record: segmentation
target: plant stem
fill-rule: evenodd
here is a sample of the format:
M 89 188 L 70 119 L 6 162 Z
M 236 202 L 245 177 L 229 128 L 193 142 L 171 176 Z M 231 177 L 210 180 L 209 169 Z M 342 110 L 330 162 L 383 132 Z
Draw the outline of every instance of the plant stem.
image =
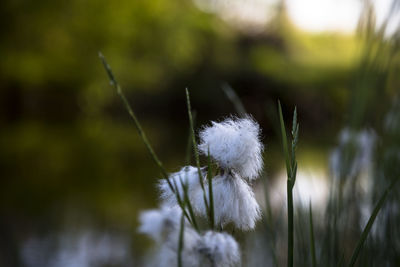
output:
M 293 188 L 295 183 L 297 171 L 297 166 L 296 155 L 295 153 L 298 140 L 298 133 L 299 125 L 297 122 L 297 110 L 295 107 L 293 118 L 291 151 L 288 150 L 287 138 L 285 126 L 280 102 L 278 99 L 278 107 L 280 122 L 281 129 L 283 150 L 285 158 L 287 174 L 287 197 L 288 219 L 288 238 L 287 261 L 287 266 L 292 267 L 293 265 L 294 230 L 293 221 Z
M 182 214 L 180 222 L 180 230 L 179 234 L 178 249 L 178 254 L 177 252 L 178 260 L 178 267 L 183 267 L 182 258 L 182 252 L 184 245 L 184 218 L 183 214 Z
M 315 247 L 314 230 L 313 223 L 312 206 L 311 202 L 310 200 L 309 207 L 309 215 L 310 233 L 310 237 L 311 249 L 312 263 L 312 267 L 316 267 L 316 258 Z
M 101 52 L 99 52 L 99 57 L 102 62 L 105 69 L 107 73 L 111 85 L 115 88 L 130 116 L 133 120 L 136 127 L 141 137 L 153 160 L 160 170 L 164 179 L 166 180 L 171 191 L 176 194 L 177 201 L 183 212 L 190 222 L 189 216 L 186 212 L 183 206 L 182 200 L 180 199 L 179 194 L 175 189 L 172 184 L 166 171 L 162 163 L 157 156 L 148 140 L 147 136 L 143 130 L 140 123 L 135 114 L 116 79 L 114 75 L 110 66 Z
M 285 126 L 283 117 L 281 105 L 279 99 L 278 101 L 279 115 L 280 121 L 281 131 L 283 150 L 284 154 L 286 163 L 286 166 L 288 178 L 290 177 L 290 172 L 291 174 L 290 167 L 290 161 L 288 149 L 287 138 Z
M 186 157 L 185 162 L 186 160 L 186 165 L 191 165 L 191 159 L 192 141 L 191 127 L 189 126 L 188 138 L 187 140 L 186 153 Z M 193 119 L 193 123 L 195 126 L 196 120 L 196 112 L 194 111 L 192 113 Z
M 288 178 L 287 183 L 287 198 L 288 218 L 288 249 L 287 253 L 288 255 L 288 259 L 287 266 L 292 267 L 293 265 L 293 242 L 294 238 L 293 233 L 294 232 L 293 227 L 293 199 L 291 182 Z
M 209 204 L 210 210 L 209 208 L 210 214 L 210 227 L 213 231 L 214 229 L 215 222 L 214 219 L 214 203 L 213 196 L 212 177 L 212 171 L 211 158 L 209 150 L 209 147 L 208 149 L 208 172 L 207 176 L 209 192 Z
M 185 88 L 187 103 L 188 113 L 191 131 L 192 138 L 192 142 L 195 158 L 196 165 L 198 170 L 199 180 L 203 193 L 204 202 L 206 209 L 206 214 L 209 214 L 209 206 L 207 200 L 206 194 L 203 181 L 204 179 L 201 171 L 200 164 L 199 155 L 195 135 L 193 121 L 191 109 L 190 98 L 189 93 L 187 88 Z
M 105 58 L 102 54 L 103 53 L 99 52 L 99 56 L 101 60 L 108 75 L 110 82 L 111 86 L 113 86 L 122 100 L 130 116 L 133 120 L 136 127 L 151 156 L 154 161 L 161 171 L 164 177 L 167 178 L 168 183 L 171 185 L 171 190 L 173 190 L 172 186 L 169 181 L 167 172 L 166 171 L 161 162 L 155 153 L 145 133 L 142 128 L 140 123 L 137 118 L 120 86 L 116 80 L 110 67 Z
M 197 223 L 188 194 L 188 184 L 183 182 L 181 177 L 179 177 L 180 179 L 180 183 L 183 190 L 183 201 L 181 198 L 179 194 L 179 190 L 178 189 L 176 195 L 178 200 L 179 198 L 181 203 L 181 208 L 188 220 L 192 225 L 195 229 L 195 230 L 199 232 L 198 224 Z M 176 184 L 175 180 L 172 180 L 174 183 L 175 188 L 178 188 Z M 189 215 L 187 213 L 185 208 L 186 206 L 188 207 Z M 187 177 L 186 180 L 184 181 L 187 181 Z

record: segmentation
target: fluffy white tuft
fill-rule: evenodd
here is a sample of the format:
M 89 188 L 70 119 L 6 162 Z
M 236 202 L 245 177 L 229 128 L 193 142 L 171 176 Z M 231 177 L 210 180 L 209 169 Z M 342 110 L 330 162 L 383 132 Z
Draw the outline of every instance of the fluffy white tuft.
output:
M 232 236 L 225 233 L 220 233 L 212 231 L 208 231 L 202 236 L 198 245 L 198 250 L 202 255 L 204 260 L 203 265 L 204 266 L 206 262 L 210 263 L 206 266 L 225 267 L 236 266 L 240 260 L 240 254 L 239 247 L 237 243 Z
M 184 196 L 184 194 L 182 182 L 188 186 L 188 193 L 189 197 L 193 195 L 193 191 L 200 187 L 199 180 L 199 176 L 197 167 L 190 166 L 186 166 L 176 173 L 172 173 L 169 177 L 171 183 L 176 189 L 179 193 L 182 200 Z M 177 201 L 175 193 L 171 191 L 171 188 L 169 187 L 168 183 L 164 178 L 158 183 L 158 187 L 160 192 L 160 197 L 164 205 L 171 207 L 177 206 Z M 206 174 L 205 168 L 201 168 L 202 174 L 204 178 Z
M 249 117 L 241 119 L 237 118 L 227 119 L 219 123 L 216 122 L 212 122 L 212 126 L 204 128 L 199 134 L 200 138 L 199 150 L 205 155 L 208 155 L 208 149 L 209 149 L 211 157 L 218 162 L 221 167 L 227 170 L 233 170 L 238 173 L 241 177 L 252 179 L 257 178 L 262 168 L 263 164 L 262 155 L 263 146 L 260 140 L 260 130 L 259 126 L 254 120 Z
M 149 236 L 154 240 L 158 242 L 161 242 L 167 238 L 171 233 L 175 232 L 179 228 L 182 211 L 178 208 L 172 208 L 164 207 L 157 210 L 150 210 L 142 212 L 139 217 L 140 225 L 138 232 L 145 234 Z
M 200 267 L 201 258 L 201 254 L 198 252 L 197 247 L 200 240 L 200 235 L 193 229 L 188 225 L 184 229 L 184 244 L 182 252 L 182 265 L 189 267 Z M 170 234 L 167 240 L 163 243 L 159 249 L 158 255 L 155 259 L 154 266 L 161 267 L 177 266 L 178 245 L 179 239 L 179 224 L 178 229 Z
M 230 235 L 226 234 L 209 231 L 202 236 L 198 233 L 185 221 L 183 249 L 181 253 L 183 266 L 189 267 L 212 266 L 218 267 L 221 266 L 232 266 L 240 261 L 240 254 L 238 246 L 236 242 Z M 149 266 L 166 267 L 177 265 L 178 249 L 180 230 L 180 220 L 182 213 L 179 208 L 172 208 L 162 207 L 161 209 L 142 212 L 140 216 L 140 223 L 139 232 L 146 234 L 156 241 L 158 245 L 156 250 L 156 254 L 151 257 Z
M 239 247 L 235 240 L 229 235 L 225 233 L 220 233 L 209 231 L 201 236 L 189 226 L 185 226 L 184 235 L 184 245 L 181 253 L 182 261 L 182 265 L 188 267 L 214 266 L 215 267 L 226 267 L 235 266 L 240 260 L 240 256 Z M 178 245 L 179 237 L 179 230 L 172 232 L 159 248 L 157 255 L 154 259 L 153 266 L 162 267 L 177 266 Z
M 260 208 L 256 200 L 253 192 L 249 185 L 237 174 L 230 172 L 223 175 L 214 177 L 212 184 L 213 188 L 214 210 L 215 222 L 223 226 L 231 222 L 238 228 L 244 230 L 249 230 L 254 228 L 256 222 L 261 216 Z M 202 216 L 207 216 L 201 189 L 198 189 L 194 195 L 195 201 L 193 201 L 193 206 L 196 212 L 197 213 Z M 206 192 L 208 193 L 208 185 L 205 185 Z

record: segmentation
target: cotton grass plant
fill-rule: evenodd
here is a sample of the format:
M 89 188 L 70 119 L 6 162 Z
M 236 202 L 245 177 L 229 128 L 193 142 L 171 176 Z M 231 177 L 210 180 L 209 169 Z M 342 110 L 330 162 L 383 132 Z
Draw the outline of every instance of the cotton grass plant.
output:
M 261 154 L 263 147 L 259 139 L 260 131 L 256 122 L 249 117 L 242 119 L 230 118 L 220 122 L 212 122 L 212 126 L 205 126 L 200 132 L 200 141 L 199 150 L 208 157 L 208 167 L 201 167 L 194 132 L 192 130 L 193 145 L 196 156 L 197 167 L 185 166 L 178 172 L 170 174 L 167 179 L 174 186 L 170 188 L 165 180 L 161 180 L 158 185 L 160 193 L 161 205 L 160 210 L 147 211 L 142 213 L 140 218 L 141 224 L 139 231 L 150 236 L 160 245 L 155 266 L 237 266 L 240 261 L 240 253 L 238 244 L 233 237 L 224 231 L 225 224 L 231 223 L 238 229 L 244 231 L 254 229 L 256 221 L 261 217 L 260 209 L 253 192 L 245 179 L 255 179 L 262 168 L 262 161 Z M 218 166 L 218 173 L 212 177 L 210 159 L 212 158 Z M 208 219 L 208 227 L 199 228 L 198 217 Z M 188 97 L 189 117 L 191 122 L 190 102 Z M 186 220 L 183 214 L 186 210 L 189 215 Z M 179 205 L 178 199 L 183 199 L 183 205 Z M 213 230 L 217 224 L 219 231 Z
M 224 231 L 227 224 L 233 224 L 236 229 L 244 231 L 252 230 L 261 216 L 261 211 L 249 182 L 256 179 L 259 175 L 263 166 L 262 152 L 263 146 L 260 140 L 260 127 L 248 114 L 243 118 L 230 117 L 220 122 L 213 122 L 200 130 L 200 143 L 197 144 L 188 90 L 186 88 L 187 103 L 191 137 L 196 166 L 186 166 L 177 172 L 168 174 L 152 148 L 141 126 L 113 74 L 103 55 L 99 54 L 111 82 L 122 99 L 154 161 L 160 169 L 164 177 L 157 184 L 160 194 L 160 208 L 142 212 L 139 217 L 140 225 L 138 231 L 151 237 L 158 245 L 157 255 L 152 265 L 157 266 L 238 266 L 241 260 L 239 245 L 231 235 Z M 200 153 L 207 157 L 207 166 L 200 166 Z M 198 223 L 200 218 L 209 222 L 204 225 Z M 213 172 L 211 160 L 216 164 L 216 173 Z
M 349 118 L 339 137 L 339 143 L 330 156 L 331 170 L 330 197 L 325 209 L 316 216 L 311 201 L 307 210 L 295 205 L 293 196 L 298 168 L 296 154 L 299 137 L 299 126 L 296 107 L 294 111 L 289 141 L 281 105 L 278 101 L 277 118 L 285 163 L 287 178 L 286 182 L 287 216 L 277 216 L 271 212 L 269 198 L 266 194 L 266 209 L 262 210 L 256 199 L 252 184 L 262 175 L 264 186 L 268 187 L 263 172 L 263 147 L 259 124 L 248 115 L 238 96 L 228 84 L 223 84 L 223 90 L 234 105 L 240 117 L 231 116 L 208 124 L 195 131 L 189 93 L 186 88 L 188 119 L 190 127 L 189 144 L 195 159 L 195 166 L 183 166 L 178 172 L 168 173 L 156 154 L 104 57 L 99 54 L 112 84 L 122 100 L 153 160 L 163 175 L 156 185 L 159 192 L 159 208 L 142 212 L 139 217 L 140 224 L 138 231 L 153 239 L 157 248 L 150 266 L 247 266 L 243 255 L 260 257 L 265 254 L 271 259 L 263 263 L 274 266 L 333 266 L 395 266 L 399 264 L 400 238 L 400 204 L 398 194 L 390 194 L 395 189 L 400 176 L 400 125 L 397 120 L 400 116 L 400 101 L 394 101 L 393 106 L 386 116 L 382 130 L 363 127 L 363 122 L 375 90 L 388 78 L 393 65 L 398 67 L 398 62 L 393 59 L 399 50 L 399 39 L 382 40 L 382 29 L 376 34 L 368 27 L 366 51 L 358 70 L 357 86 L 354 91 L 354 101 L 349 112 Z M 258 239 L 266 238 L 264 245 L 249 253 L 235 234 L 239 231 L 243 236 L 250 235 L 250 231 L 257 231 Z M 367 186 L 359 190 L 361 184 L 367 181 Z M 383 246 L 387 241 L 395 247 Z M 204 158 L 205 164 L 201 165 L 200 156 Z M 286 253 L 281 252 L 281 248 L 286 248 Z

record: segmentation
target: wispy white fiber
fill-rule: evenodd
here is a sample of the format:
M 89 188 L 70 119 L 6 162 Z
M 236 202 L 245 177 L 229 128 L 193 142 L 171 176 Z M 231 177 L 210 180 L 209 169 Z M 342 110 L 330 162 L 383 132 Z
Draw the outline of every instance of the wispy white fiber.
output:
M 238 228 L 244 230 L 249 230 L 254 228 L 257 220 L 260 218 L 261 214 L 260 208 L 256 200 L 253 192 L 251 188 L 244 179 L 243 179 L 237 174 L 232 172 L 214 177 L 212 182 L 213 190 L 214 210 L 215 222 L 219 225 L 223 226 L 229 223 L 233 223 Z M 204 204 L 202 192 L 200 189 L 195 192 L 195 199 L 193 205 L 195 212 L 202 216 L 207 216 L 206 210 Z M 205 191 L 208 192 L 208 185 L 205 185 Z
M 239 174 L 242 178 L 254 179 L 258 177 L 263 165 L 262 154 L 263 146 L 260 140 L 260 130 L 259 126 L 254 120 L 249 117 L 240 119 L 238 118 L 230 118 L 218 123 L 213 121 L 211 126 L 205 128 L 199 133 L 200 139 L 199 149 L 204 155 L 208 155 L 208 148 L 211 156 L 221 167 L 227 170 L 233 170 Z
M 203 262 L 203 266 L 228 267 L 235 266 L 239 263 L 240 259 L 240 254 L 239 247 L 237 243 L 231 235 L 212 231 L 208 231 L 200 238 L 200 242 L 198 243 L 197 250 L 202 254 Z
M 158 242 L 165 240 L 174 232 L 178 231 L 180 224 L 180 220 L 182 212 L 179 208 L 174 208 L 162 207 L 161 209 L 144 211 L 140 214 L 139 219 L 140 224 L 138 232 L 145 234 L 149 236 L 154 240 Z
M 163 207 L 160 209 L 143 212 L 140 217 L 141 224 L 139 230 L 139 232 L 146 234 L 156 241 L 157 245 L 156 253 L 151 258 L 149 266 L 162 267 L 177 266 L 178 249 L 180 230 L 180 219 L 182 215 L 180 208 L 173 208 Z M 182 262 L 183 266 L 192 267 L 201 267 L 202 256 L 198 249 L 200 241 L 200 235 L 187 223 L 184 224 L 183 248 L 181 252 Z
M 214 267 L 232 266 L 240 261 L 240 255 L 239 248 L 235 240 L 230 235 L 226 234 L 209 231 L 202 236 L 192 228 L 189 223 L 185 222 L 183 240 L 183 248 L 181 252 L 182 264 L 187 267 L 216 266 Z M 138 231 L 151 237 L 157 244 L 157 248 L 154 255 L 150 259 L 148 266 L 161 267 L 177 266 L 180 229 L 180 220 L 182 213 L 179 208 L 172 208 L 162 207 L 161 209 L 142 212 L 140 216 L 140 226 Z
M 199 176 L 197 167 L 190 166 L 186 166 L 176 173 L 172 173 L 169 177 L 171 183 L 176 189 L 179 194 L 182 200 L 184 196 L 183 184 L 186 184 L 188 188 L 188 194 L 190 198 L 193 194 L 193 191 L 200 187 L 199 180 Z M 166 180 L 163 179 L 158 183 L 158 187 L 160 192 L 160 197 L 164 205 L 171 207 L 177 206 L 176 194 L 172 192 Z M 205 177 L 206 173 L 205 167 L 201 169 L 203 177 Z
M 210 231 L 206 232 L 204 235 L 200 235 L 189 226 L 185 227 L 184 236 L 183 248 L 181 252 L 182 261 L 182 265 L 186 267 L 200 267 L 204 266 L 223 267 L 227 267 L 236 266 L 240 259 L 240 253 L 238 244 L 231 236 L 225 233 L 221 233 Z M 169 236 L 161 245 L 156 256 L 153 261 L 153 266 L 162 267 L 177 266 L 177 262 L 179 235 L 179 231 L 174 231 Z
M 192 228 L 188 225 L 185 225 L 183 241 L 183 248 L 181 253 L 182 261 L 182 266 L 193 267 L 201 267 L 201 254 L 199 253 L 197 248 L 200 241 L 200 235 Z M 161 245 L 158 252 L 154 262 L 152 266 L 162 267 L 177 266 L 178 251 L 179 235 L 179 229 L 180 225 L 178 224 L 176 231 L 171 232 L 166 240 Z

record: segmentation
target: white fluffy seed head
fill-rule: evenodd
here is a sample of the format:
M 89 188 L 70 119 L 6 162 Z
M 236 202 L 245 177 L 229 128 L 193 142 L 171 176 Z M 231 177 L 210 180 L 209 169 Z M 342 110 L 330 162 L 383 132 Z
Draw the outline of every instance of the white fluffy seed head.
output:
M 183 266 L 191 267 L 210 266 L 220 267 L 227 266 L 225 267 L 235 266 L 240 260 L 240 256 L 239 247 L 235 240 L 229 234 L 209 231 L 202 235 L 198 233 L 185 221 L 183 241 L 183 248 L 181 254 Z M 140 220 L 141 224 L 139 228 L 139 232 L 146 234 L 157 242 L 156 254 L 151 258 L 149 266 L 162 267 L 176 266 L 177 262 L 178 248 L 180 232 L 180 220 L 182 213 L 179 208 L 174 208 L 162 207 L 161 209 L 142 212 L 140 216 Z
M 154 257 L 152 257 L 152 263 L 150 266 L 158 267 L 162 267 L 177 266 L 177 262 L 178 248 L 180 232 L 180 223 L 178 218 L 172 231 L 169 231 L 163 240 L 159 244 L 158 248 Z M 197 247 L 200 241 L 200 235 L 187 223 L 185 223 L 184 233 L 183 240 L 183 247 L 181 252 L 182 262 L 182 266 L 193 267 L 201 267 L 202 255 L 198 251 Z
M 239 247 L 235 240 L 229 235 L 225 233 L 220 233 L 209 231 L 201 236 L 189 226 L 185 226 L 183 248 L 181 252 L 182 261 L 182 265 L 188 267 L 214 266 L 215 267 L 226 267 L 235 266 L 240 260 L 240 256 Z M 168 239 L 164 242 L 160 246 L 156 257 L 153 264 L 155 266 L 162 267 L 177 266 L 178 245 L 179 231 L 176 231 L 169 235 Z
M 200 139 L 199 149 L 203 154 L 207 156 L 209 151 L 211 157 L 223 168 L 229 170 L 233 170 L 238 173 L 241 177 L 251 179 L 256 179 L 262 169 L 263 163 L 262 156 L 263 146 L 260 140 L 260 126 L 250 117 L 240 119 L 238 118 L 230 118 L 218 123 L 213 121 L 211 126 L 205 128 L 199 133 Z
M 209 263 L 209 266 L 221 267 L 225 267 L 235 266 L 239 263 L 240 259 L 240 254 L 239 247 L 237 243 L 232 236 L 225 233 L 221 233 L 212 231 L 207 231 L 200 239 L 197 249 L 202 256 L 203 260 L 203 263 Z
M 178 208 L 172 208 L 164 207 L 157 210 L 150 210 L 142 212 L 139 217 L 140 225 L 138 231 L 139 232 L 147 235 L 157 242 L 161 242 L 167 239 L 170 234 L 176 231 L 179 227 L 180 219 L 183 212 Z
M 223 175 L 217 176 L 212 179 L 215 221 L 217 225 L 221 225 L 223 226 L 229 223 L 233 223 L 236 228 L 243 230 L 250 230 L 254 228 L 257 220 L 261 218 L 261 212 L 252 190 L 245 180 L 235 173 L 226 173 Z M 199 189 L 194 192 L 194 197 L 193 206 L 197 214 L 204 217 L 208 215 L 205 208 L 202 191 Z M 205 190 L 208 198 L 208 186 L 206 183 Z
M 182 261 L 182 266 L 193 267 L 200 267 L 201 255 L 197 252 L 196 248 L 198 243 L 200 239 L 200 235 L 192 228 L 188 225 L 185 225 L 184 233 L 183 248 L 181 253 Z M 179 241 L 179 225 L 178 229 L 170 234 L 166 242 L 162 243 L 157 257 L 155 266 L 161 267 L 162 266 L 168 267 L 171 266 L 177 266 L 178 245 Z
M 174 188 L 179 194 L 182 200 L 184 196 L 183 184 L 187 184 L 188 193 L 189 197 L 193 195 L 192 191 L 197 189 L 196 188 L 200 187 L 199 179 L 199 175 L 197 167 L 189 166 L 184 166 L 180 171 L 173 173 L 169 176 L 169 180 Z M 158 184 L 158 188 L 160 192 L 160 198 L 163 204 L 170 207 L 174 207 L 178 205 L 175 193 L 171 191 L 170 187 L 165 179 L 161 179 Z M 206 173 L 206 169 L 201 167 L 202 176 L 205 177 Z

